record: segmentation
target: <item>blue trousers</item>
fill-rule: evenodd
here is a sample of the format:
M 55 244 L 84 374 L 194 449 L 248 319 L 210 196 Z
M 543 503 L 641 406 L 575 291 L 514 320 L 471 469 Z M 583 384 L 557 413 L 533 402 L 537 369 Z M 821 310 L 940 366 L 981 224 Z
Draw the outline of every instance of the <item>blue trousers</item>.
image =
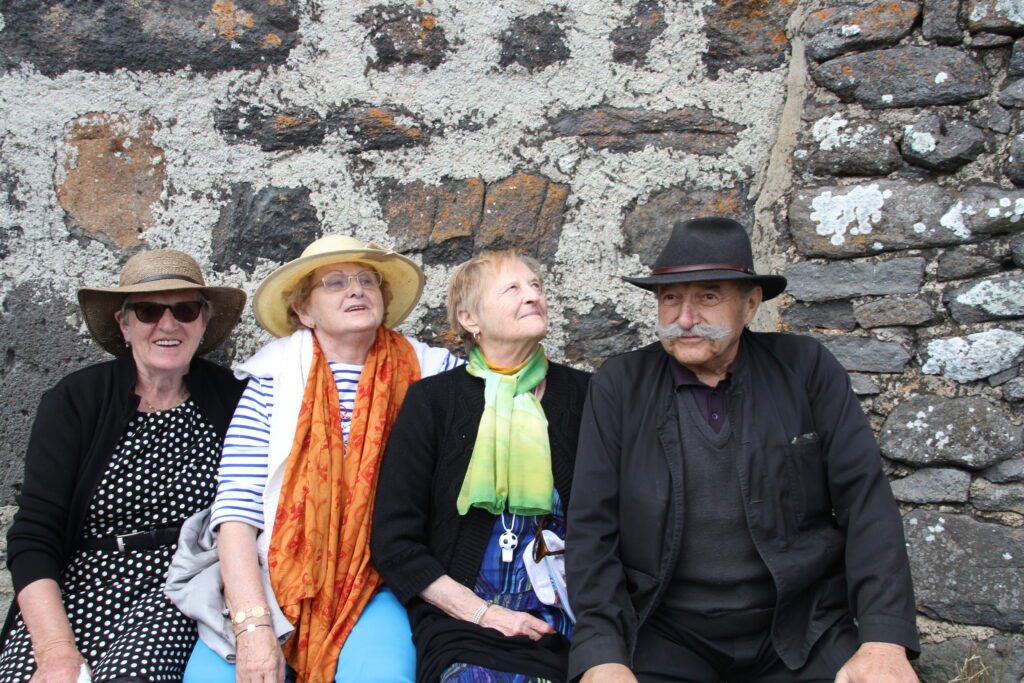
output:
M 367 605 L 347 639 L 339 655 L 335 683 L 414 683 L 416 658 L 407 613 L 389 589 L 383 587 Z M 184 676 L 184 683 L 235 683 L 235 666 L 225 661 L 199 640 L 188 662 Z

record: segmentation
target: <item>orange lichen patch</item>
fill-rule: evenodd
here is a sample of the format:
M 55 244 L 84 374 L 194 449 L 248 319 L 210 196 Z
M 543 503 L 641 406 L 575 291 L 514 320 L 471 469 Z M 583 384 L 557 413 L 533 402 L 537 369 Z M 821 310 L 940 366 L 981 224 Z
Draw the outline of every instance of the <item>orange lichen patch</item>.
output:
M 405 134 L 414 139 L 419 137 L 422 132 L 419 128 L 403 126 L 397 123 L 391 113 L 383 109 L 372 107 L 367 110 L 367 115 L 371 118 L 374 125 L 380 128 L 388 128 L 393 129 Z
M 239 37 L 244 29 L 254 26 L 254 16 L 249 12 L 239 8 L 230 0 L 219 0 L 211 5 L 210 21 L 204 27 L 212 28 L 217 34 L 226 39 L 233 39 Z
M 770 41 L 774 44 L 781 44 L 788 43 L 788 39 L 782 29 L 775 29 L 770 32 Z
M 420 22 L 423 27 L 428 30 L 433 30 L 436 26 L 436 17 L 429 15 L 424 15 Z
M 282 41 L 280 37 L 273 33 L 268 33 L 259 43 L 259 48 L 273 48 L 280 47 Z
M 445 188 L 438 188 L 436 209 L 432 237 L 435 244 L 454 238 L 470 236 L 480 220 L 484 198 L 484 184 L 481 178 L 471 178 L 460 183 L 454 191 L 449 191 Z
M 268 0 L 268 6 L 277 6 L 285 4 L 285 0 Z
M 65 142 L 78 153 L 63 163 L 64 180 L 56 189 L 60 205 L 75 223 L 90 234 L 105 233 L 121 248 L 140 244 L 139 233 L 154 224 L 152 208 L 162 195 L 165 175 L 164 151 L 151 143 L 155 124 L 149 117 L 132 118 L 125 115 L 95 113 L 80 117 L 71 123 Z

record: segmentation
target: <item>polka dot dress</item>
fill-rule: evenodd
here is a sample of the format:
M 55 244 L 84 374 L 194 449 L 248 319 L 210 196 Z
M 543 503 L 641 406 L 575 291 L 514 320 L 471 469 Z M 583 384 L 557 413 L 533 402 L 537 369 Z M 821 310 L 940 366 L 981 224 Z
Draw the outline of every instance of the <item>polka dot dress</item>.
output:
M 124 678 L 139 681 L 179 681 L 197 637 L 195 623 L 180 613 L 162 592 L 164 578 L 176 546 L 171 545 L 153 549 L 120 551 L 78 550 L 62 573 L 63 601 L 80 651 L 88 662 L 96 683 Z M 96 490 L 85 520 L 85 538 L 108 537 L 180 522 L 213 502 L 221 440 L 190 399 L 176 408 L 158 413 L 138 413 L 128 426 Z M 28 635 L 19 615 L 0 658 L 0 682 L 28 681 L 36 668 Z

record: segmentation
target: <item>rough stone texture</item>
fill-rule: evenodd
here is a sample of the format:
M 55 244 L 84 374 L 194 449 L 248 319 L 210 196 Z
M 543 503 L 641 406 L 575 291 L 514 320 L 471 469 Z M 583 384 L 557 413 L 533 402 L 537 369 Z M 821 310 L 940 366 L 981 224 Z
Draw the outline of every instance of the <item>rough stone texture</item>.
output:
M 964 43 L 972 48 L 981 49 L 989 49 L 1009 45 L 1013 43 L 1013 36 L 982 32 L 973 34 L 967 37 Z
M 1011 53 L 1010 59 L 1007 65 L 1007 75 L 1013 77 L 1019 77 L 1024 76 L 1024 39 L 1018 39 L 1014 44 Z
M 904 526 L 909 553 L 918 610 L 931 617 L 987 626 L 1015 632 L 1024 617 L 1024 593 L 1017 579 L 1024 570 L 1024 542 L 1019 531 L 996 524 L 979 522 L 965 515 L 916 510 L 904 515 Z
M 906 477 L 890 482 L 895 499 L 900 502 L 925 504 L 934 503 L 967 503 L 971 480 L 971 475 L 964 471 L 952 468 L 927 468 L 912 473 Z
M 1024 10 L 1016 0 L 964 0 L 969 31 L 989 31 L 997 33 L 1004 33 L 1019 34 L 1024 31 Z
M 1010 402 L 1018 403 L 1024 401 L 1024 378 L 1019 377 L 1010 380 L 1002 386 L 1003 395 L 1004 399 Z
M 848 186 L 821 186 L 801 189 L 795 193 L 789 207 L 790 228 L 799 251 L 806 256 L 845 257 L 878 253 L 886 250 L 940 246 L 976 241 L 987 235 L 1024 229 L 1024 191 L 1010 190 L 988 185 L 971 185 L 958 193 L 935 184 L 896 180 L 879 180 Z
M 63 165 L 65 180 L 57 186 L 57 195 L 61 205 L 73 222 L 90 234 L 103 232 L 120 247 L 140 245 L 139 234 L 154 223 L 153 204 L 161 197 L 165 176 L 165 160 L 163 150 L 153 144 L 154 122 L 147 117 L 136 119 L 117 114 L 89 114 L 72 121 L 65 142 L 76 150 L 76 155 L 67 159 Z
M 733 187 L 717 189 L 684 186 L 671 188 L 653 195 L 647 202 L 628 208 L 622 224 L 625 252 L 638 254 L 641 264 L 648 266 L 653 263 L 668 239 L 675 222 L 708 215 L 731 216 L 746 226 L 753 223 L 753 202 L 748 198 L 749 186 L 742 184 Z
M 264 111 L 257 108 L 233 109 L 220 109 L 214 113 L 214 126 L 233 141 L 251 141 L 258 145 L 264 152 L 298 148 L 321 144 L 326 134 L 326 127 L 322 118 L 316 111 L 308 108 L 295 108 L 276 111 Z
M 932 324 L 937 321 L 938 315 L 931 303 L 923 297 L 890 297 L 869 302 L 854 308 L 854 315 L 859 325 L 867 329 L 878 327 L 903 325 L 908 326 L 918 326 Z
M 708 42 L 708 51 L 701 56 L 711 79 L 719 78 L 720 72 L 732 72 L 742 68 L 758 71 L 771 70 L 786 62 L 789 52 L 789 42 L 784 32 L 789 16 L 796 7 L 797 0 L 714 0 L 702 8 L 705 24 L 704 29 Z
M 1016 378 L 1019 374 L 1019 367 L 1015 366 L 1012 366 L 1007 369 L 986 378 L 986 380 L 991 387 L 998 387 L 1012 379 Z
M 743 127 L 713 115 L 708 109 L 689 107 L 664 111 L 602 106 L 562 113 L 552 123 L 552 130 L 556 136 L 577 136 L 589 147 L 596 149 L 608 149 L 614 152 L 634 152 L 647 147 L 666 148 L 699 154 L 721 155 L 737 143 L 737 134 Z
M 294 0 L 236 3 L 231 0 L 177 0 L 173 4 L 151 0 L 113 0 L 101 3 L 30 0 L 2 4 L 4 44 L 7 60 L 13 63 L 28 62 L 45 75 L 52 76 L 74 70 L 111 73 L 119 69 L 159 72 L 168 72 L 188 67 L 196 71 L 218 71 L 283 63 L 298 40 L 299 23 Z
M 855 337 L 815 334 L 813 337 L 821 342 L 837 359 L 847 371 L 887 373 L 898 373 L 904 371 L 911 355 L 898 343 L 882 341 L 868 337 Z
M 1010 318 L 1024 317 L 1024 276 L 1017 275 L 992 278 L 972 282 L 947 290 L 943 296 L 943 300 L 955 320 L 960 323 L 970 323 Z
M 1008 178 L 1017 186 L 1024 186 L 1024 133 L 1014 137 L 1010 145 L 1005 168 L 1005 172 Z
M 856 326 L 857 322 L 853 315 L 852 305 L 847 301 L 829 301 L 822 303 L 815 303 L 809 304 L 797 303 L 783 310 L 783 324 L 787 329 L 797 332 L 807 331 L 813 329 L 830 329 L 848 332 L 853 330 Z
M 919 4 L 908 0 L 881 0 L 865 6 L 838 5 L 811 12 L 802 29 L 809 37 L 806 46 L 808 56 L 819 62 L 853 51 L 894 45 L 909 33 L 920 11 Z
M 983 114 L 979 116 L 977 122 L 984 127 L 995 132 L 1006 134 L 1011 132 L 1013 124 L 1010 112 L 1006 109 L 994 102 L 989 102 L 987 105 Z
M 872 376 L 859 373 L 849 373 L 852 389 L 857 396 L 873 395 L 880 393 L 881 389 L 877 381 Z
M 1024 481 L 1024 456 L 1019 456 L 1014 458 L 1003 461 L 983 470 L 980 475 L 987 480 L 994 483 L 1003 484 Z
M 1016 483 L 1010 484 L 997 484 L 980 477 L 974 480 L 970 487 L 970 504 L 977 509 L 991 512 L 1008 511 L 1024 514 L 1024 487 Z
M 922 372 L 929 374 L 939 374 L 959 382 L 968 382 L 985 378 L 1005 370 L 1018 362 L 1018 358 L 1024 347 L 1024 337 L 1008 330 L 994 329 L 965 336 L 931 340 L 919 355 L 922 362 Z
M 941 254 L 937 259 L 936 278 L 940 281 L 962 279 L 990 274 L 1000 270 L 1001 264 L 1001 258 L 994 254 L 967 251 L 964 247 L 958 249 L 951 249 Z
M 884 108 L 955 104 L 983 97 L 989 93 L 989 79 L 984 66 L 967 53 L 948 47 L 905 46 L 844 56 L 832 60 L 812 70 L 812 76 L 817 84 L 834 92 L 845 101 L 855 101 L 869 108 Z
M 0 566 L 6 567 L 7 557 L 7 548 L 6 535 L 12 522 L 17 509 L 15 506 L 5 506 L 0 509 L 0 544 Z M 0 610 L 6 613 L 9 608 L 13 598 L 13 584 L 8 571 L 0 572 Z
M 944 45 L 954 45 L 960 43 L 964 34 L 959 24 L 958 16 L 960 0 L 924 0 L 923 10 L 922 33 L 926 39 Z
M 930 115 L 918 119 L 904 128 L 904 135 L 900 145 L 900 150 L 904 158 L 911 163 L 933 171 L 952 172 L 976 159 L 985 149 L 985 134 L 981 129 L 965 121 L 955 120 L 948 120 L 938 115 Z
M 377 59 L 369 61 L 372 67 L 381 70 L 386 70 L 396 65 L 421 64 L 432 70 L 444 61 L 449 45 L 443 28 L 437 24 L 437 17 L 410 6 L 393 4 L 372 7 L 356 19 L 368 28 L 369 39 L 377 54 Z
M 438 186 L 428 186 L 419 181 L 403 185 L 392 183 L 382 192 L 382 203 L 390 234 L 398 243 L 398 249 L 422 251 L 429 262 L 458 263 L 481 249 L 517 248 L 543 259 L 550 258 L 557 247 L 561 231 L 562 215 L 568 195 L 568 188 L 545 177 L 526 173 L 519 173 L 486 186 L 480 179 L 447 182 Z
M 1024 79 L 1019 79 L 1008 84 L 1000 91 L 998 99 L 999 104 L 1007 108 L 1024 108 Z
M 566 359 L 572 363 L 585 364 L 593 368 L 599 367 L 607 358 L 623 348 L 636 348 L 639 344 L 640 336 L 636 326 L 615 311 L 614 306 L 607 304 L 596 305 L 588 314 L 581 314 L 571 309 L 566 310 L 564 315 L 569 328 L 569 337 L 565 350 Z
M 976 470 L 985 468 L 1019 454 L 1022 442 L 1021 428 L 1013 423 L 1008 412 L 1000 405 L 981 397 L 947 398 L 931 394 L 912 395 L 898 404 L 889 414 L 879 436 L 879 446 L 886 457 L 918 467 L 933 465 L 952 465 Z
M 812 141 L 796 148 L 793 154 L 796 170 L 809 172 L 818 175 L 859 176 L 886 175 L 896 170 L 901 164 L 901 158 L 896 144 L 886 127 L 871 119 L 847 118 L 842 113 L 836 112 L 815 122 L 811 129 Z
M 663 33 L 667 26 L 664 16 L 664 6 L 656 0 L 641 0 L 634 7 L 633 12 L 623 25 L 610 32 L 610 39 L 613 45 L 612 58 L 614 62 L 635 65 L 644 64 L 653 41 Z
M 306 188 L 265 187 L 256 192 L 250 183 L 239 183 L 232 187 L 230 198 L 221 211 L 220 218 L 212 232 L 212 254 L 214 267 L 221 270 L 236 266 L 251 275 L 260 258 L 280 263 L 295 258 L 307 245 L 320 236 L 321 230 L 315 209 L 310 202 L 310 191 Z
M 532 72 L 559 62 L 565 62 L 570 56 L 570 51 L 566 43 L 565 31 L 561 25 L 563 18 L 548 11 L 531 16 L 514 19 L 509 27 L 501 36 L 501 52 L 498 65 L 503 68 L 516 63 Z
M 23 229 L 17 225 L 12 225 L 0 229 L 0 259 L 6 258 L 11 252 L 12 244 L 23 235 Z
M 372 150 L 391 150 L 425 144 L 429 141 L 430 131 L 419 118 L 403 107 L 388 105 L 376 106 L 360 102 L 355 102 L 348 106 L 339 108 L 331 112 L 325 124 L 329 132 L 337 130 L 345 136 L 349 153 L 357 153 Z
M 99 347 L 77 332 L 81 322 L 77 306 L 64 294 L 28 282 L 15 287 L 7 293 L 0 308 L 0 350 L 4 354 L 0 366 L 0 406 L 0 431 L 7 445 L 7 455 L 0 462 L 0 505 L 11 505 L 23 476 L 24 454 L 29 438 L 29 431 L 41 394 L 68 373 L 91 363 L 110 358 Z M 117 273 L 113 274 L 96 286 L 115 286 Z
M 966 673 L 969 677 L 974 671 L 979 673 L 977 681 L 989 680 L 995 683 L 1019 683 L 1024 676 L 1024 635 L 999 635 L 981 639 L 972 637 L 958 636 L 935 642 L 922 642 L 922 655 L 913 664 L 922 683 L 943 683 L 956 680 L 961 673 L 963 663 L 969 660 L 974 668 Z M 960 678 L 960 681 L 968 682 L 971 678 Z
M 921 257 L 894 259 L 878 263 L 864 262 L 839 262 L 822 264 L 805 262 L 792 264 L 784 272 L 788 282 L 787 292 L 796 299 L 802 301 L 822 301 L 860 296 L 914 293 L 918 291 L 922 282 L 925 262 Z

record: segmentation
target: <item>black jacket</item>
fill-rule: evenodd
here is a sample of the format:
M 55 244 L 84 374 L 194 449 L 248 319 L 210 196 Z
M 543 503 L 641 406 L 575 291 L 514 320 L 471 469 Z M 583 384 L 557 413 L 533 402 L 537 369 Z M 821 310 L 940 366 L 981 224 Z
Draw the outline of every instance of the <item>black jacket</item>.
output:
M 818 342 L 798 335 L 747 333 L 741 339 L 742 361 L 730 380 L 730 414 L 738 417 L 741 454 L 738 469 L 745 511 L 752 538 L 775 583 L 777 599 L 771 634 L 776 651 L 790 668 L 800 668 L 820 634 L 847 611 L 858 620 L 860 641 L 892 642 L 919 651 L 909 567 L 900 517 L 884 474 L 876 442 L 842 367 Z M 677 562 L 682 524 L 682 452 L 670 358 L 658 343 L 608 360 L 591 381 L 583 418 L 573 489 L 576 497 L 568 515 L 567 565 L 570 599 L 577 616 L 570 658 L 571 679 L 600 663 L 630 664 L 638 629 L 658 606 Z
M 17 498 L 19 507 L 8 534 L 8 563 L 16 593 L 35 580 L 49 578 L 59 582 L 61 572 L 80 543 L 87 510 L 95 490 L 128 423 L 135 413 L 140 398 L 134 393 L 136 370 L 132 356 L 126 355 L 71 373 L 43 395 L 33 425 L 26 455 L 24 484 Z M 222 438 L 244 386 L 228 370 L 198 357 L 193 361 L 184 382 L 198 407 Z
M 557 679 L 564 677 L 565 651 L 555 658 L 527 638 L 506 638 L 498 632 L 451 618 L 419 599 L 418 594 L 443 574 L 473 589 L 496 517 L 475 507 L 465 516 L 458 515 L 456 503 L 472 452 L 484 406 L 484 380 L 468 375 L 465 366 L 421 380 L 410 387 L 391 433 L 381 465 L 371 535 L 372 560 L 384 580 L 403 604 L 407 605 L 418 653 L 418 680 L 435 680 L 444 667 L 455 661 L 494 666 L 499 662 L 517 665 L 516 673 L 552 675 L 546 668 L 531 670 L 537 659 L 556 664 Z M 554 481 L 563 503 L 568 506 L 580 419 L 589 374 L 551 362 L 541 403 L 547 419 Z M 506 658 L 497 660 L 480 660 L 480 655 Z

